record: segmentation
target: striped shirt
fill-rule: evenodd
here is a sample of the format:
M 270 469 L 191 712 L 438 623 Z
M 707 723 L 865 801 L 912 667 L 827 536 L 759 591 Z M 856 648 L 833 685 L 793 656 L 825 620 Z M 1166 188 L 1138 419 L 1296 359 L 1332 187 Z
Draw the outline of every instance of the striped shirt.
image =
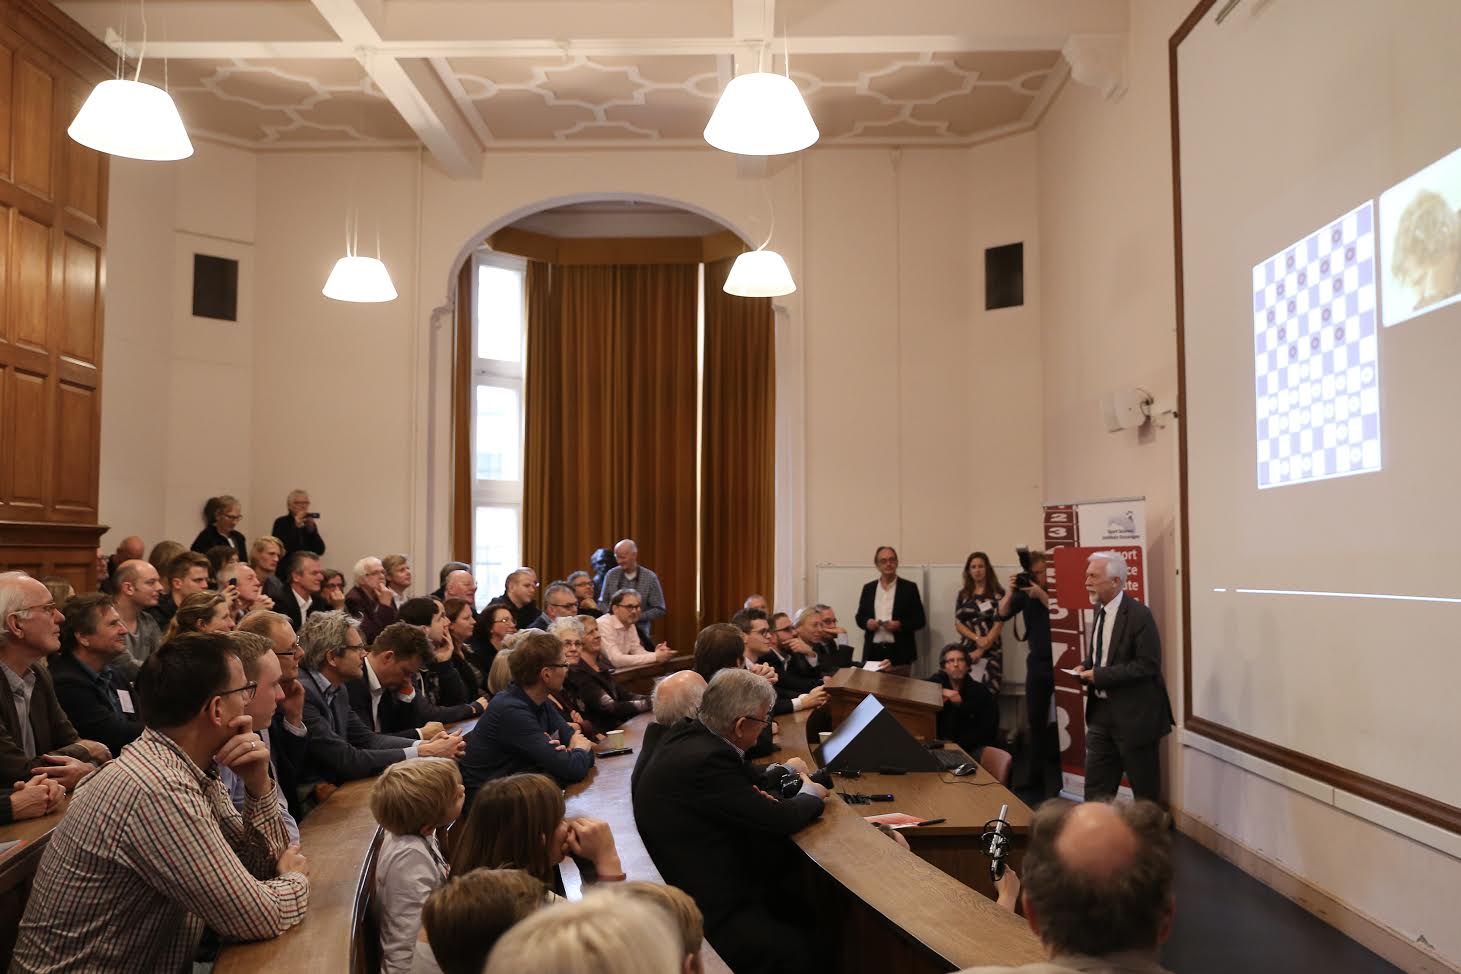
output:
M 242 815 L 232 805 L 213 764 L 204 772 L 170 739 L 150 728 L 78 790 L 42 856 L 12 958 L 10 972 L 180 972 L 189 968 L 206 923 L 227 940 L 257 940 L 276 936 L 305 917 L 309 880 L 297 872 L 275 877 L 277 859 L 287 845 L 274 794 L 247 799 Z

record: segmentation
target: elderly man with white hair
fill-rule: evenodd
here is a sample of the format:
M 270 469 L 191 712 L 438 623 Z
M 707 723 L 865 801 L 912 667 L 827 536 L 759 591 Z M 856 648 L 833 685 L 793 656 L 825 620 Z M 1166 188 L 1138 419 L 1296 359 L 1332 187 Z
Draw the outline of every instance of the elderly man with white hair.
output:
M 274 603 L 273 599 L 264 592 L 263 582 L 251 566 L 241 562 L 234 562 L 221 568 L 218 573 L 218 581 L 220 588 L 225 590 L 232 588 L 235 594 L 235 606 L 234 615 L 236 620 L 255 610 L 272 610 Z
M 1091 554 L 1084 583 L 1095 610 L 1078 678 L 1087 685 L 1085 793 L 1086 800 L 1108 800 L 1116 795 L 1123 773 L 1130 779 L 1135 798 L 1158 801 L 1160 793 L 1159 743 L 1174 723 L 1163 676 L 1160 638 L 1150 609 L 1124 591 L 1128 572 L 1126 559 L 1115 550 Z
M 606 574 L 599 596 L 601 605 L 607 612 L 610 599 L 623 589 L 632 589 L 640 595 L 642 605 L 637 624 L 638 630 L 649 639 L 653 623 L 666 615 L 666 602 L 661 584 L 655 572 L 638 563 L 638 546 L 634 540 L 626 538 L 618 542 L 613 549 L 618 565 Z
M 345 609 L 352 616 L 360 621 L 362 635 L 367 645 L 374 643 L 376 636 L 388 626 L 397 620 L 398 611 L 392 590 L 387 584 L 387 576 L 381 560 L 373 556 L 368 556 L 356 562 L 353 568 L 353 586 L 345 596 Z

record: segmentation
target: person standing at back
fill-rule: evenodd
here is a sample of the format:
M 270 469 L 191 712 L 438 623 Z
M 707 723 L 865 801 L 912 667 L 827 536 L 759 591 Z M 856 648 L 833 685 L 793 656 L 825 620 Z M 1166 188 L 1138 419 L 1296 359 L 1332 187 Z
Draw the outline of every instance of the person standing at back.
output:
M 326 547 L 318 528 L 318 514 L 310 511 L 311 501 L 307 491 L 295 489 L 288 494 L 286 502 L 288 513 L 277 518 L 273 522 L 271 534 L 282 542 L 285 556 L 299 550 L 308 551 L 321 556 L 325 553 Z
M 917 656 L 915 633 L 925 627 L 926 617 L 918 585 L 897 575 L 899 560 L 896 550 L 890 546 L 880 546 L 875 553 L 875 563 L 880 577 L 863 586 L 855 619 L 858 627 L 864 631 L 864 661 L 885 661 L 883 671 L 908 676 Z
M 639 551 L 635 541 L 626 538 L 617 543 L 613 550 L 617 565 L 608 571 L 599 594 L 601 606 L 607 607 L 611 598 L 617 593 L 627 588 L 638 592 L 643 603 L 637 622 L 637 629 L 646 639 L 650 638 L 654 622 L 664 617 L 666 613 L 666 600 L 658 577 L 655 572 L 639 564 L 638 557 Z
M 228 494 L 208 498 L 202 513 L 205 526 L 195 538 L 191 547 L 192 551 L 205 555 L 213 547 L 230 544 L 236 551 L 240 560 L 248 560 L 248 548 L 244 535 L 236 529 L 242 518 L 240 502 L 234 496 Z

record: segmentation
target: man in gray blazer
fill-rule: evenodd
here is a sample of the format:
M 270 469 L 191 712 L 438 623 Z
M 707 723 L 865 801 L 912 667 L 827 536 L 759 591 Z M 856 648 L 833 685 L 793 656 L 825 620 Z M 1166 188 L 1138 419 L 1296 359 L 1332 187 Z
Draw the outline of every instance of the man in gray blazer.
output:
M 1116 796 L 1124 770 L 1136 798 L 1158 801 L 1160 792 L 1159 741 L 1173 727 L 1172 713 L 1162 673 L 1161 643 L 1151 610 L 1124 591 L 1128 565 L 1119 553 L 1107 551 L 1090 556 L 1085 585 L 1097 610 L 1079 677 L 1087 686 L 1085 793 L 1086 800 L 1104 800 Z

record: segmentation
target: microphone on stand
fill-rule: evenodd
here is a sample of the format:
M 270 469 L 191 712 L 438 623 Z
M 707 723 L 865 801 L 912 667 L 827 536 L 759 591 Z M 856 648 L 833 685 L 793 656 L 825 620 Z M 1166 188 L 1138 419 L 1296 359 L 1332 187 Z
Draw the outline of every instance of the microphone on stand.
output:
M 1003 877 L 1006 867 L 1005 859 L 1009 845 L 1009 824 L 1007 820 L 1008 804 L 1002 804 L 997 818 L 986 823 L 984 832 L 981 836 L 982 850 L 990 859 L 990 875 L 992 881 L 997 882 Z

